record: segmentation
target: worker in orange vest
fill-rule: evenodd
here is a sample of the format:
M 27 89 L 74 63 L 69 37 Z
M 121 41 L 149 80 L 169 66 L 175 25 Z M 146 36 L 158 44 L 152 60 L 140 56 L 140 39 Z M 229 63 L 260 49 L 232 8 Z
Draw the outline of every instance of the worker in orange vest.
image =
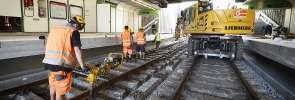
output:
M 125 29 L 123 33 L 122 32 L 122 36 L 123 50 L 124 56 L 127 61 L 127 62 L 131 62 L 132 47 L 133 43 L 132 35 L 131 34 L 128 30 L 128 26 L 125 26 L 124 29 Z M 127 52 L 129 54 L 129 58 L 127 58 Z
M 82 45 L 81 43 L 79 30 L 81 30 L 84 28 L 85 24 L 84 18 L 80 16 L 74 16 L 69 23 L 54 27 L 50 32 L 47 40 L 46 47 L 45 56 L 42 62 L 45 64 L 45 70 L 48 70 L 49 74 L 48 79 L 49 79 L 50 93 L 51 100 L 65 100 L 65 94 L 69 92 L 70 92 L 72 83 L 72 74 L 73 74 L 72 70 L 75 69 L 76 65 L 76 59 L 77 59 L 83 71 L 89 71 L 89 69 L 84 63 L 82 51 L 81 47 Z
M 139 28 L 139 31 L 136 35 L 137 40 L 136 51 L 136 58 L 138 58 L 138 54 L 140 51 L 142 55 L 142 59 L 145 59 L 145 49 L 146 39 L 144 31 L 143 33 L 143 28 L 141 25 Z

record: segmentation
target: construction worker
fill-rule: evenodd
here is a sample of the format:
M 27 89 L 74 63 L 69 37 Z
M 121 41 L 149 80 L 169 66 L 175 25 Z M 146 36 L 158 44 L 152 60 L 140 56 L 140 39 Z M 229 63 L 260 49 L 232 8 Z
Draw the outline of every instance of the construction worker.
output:
M 132 32 L 131 28 L 128 28 L 129 33 L 130 32 L 132 40 L 133 40 L 133 36 L 134 32 Z M 127 25 L 126 24 L 126 26 L 127 26 Z M 132 46 L 131 45 L 131 47 L 132 47 Z
M 78 30 L 82 30 L 84 28 L 85 24 L 84 20 L 85 19 L 80 16 L 74 16 L 69 23 L 54 27 L 50 32 L 47 41 L 46 47 L 45 56 L 42 62 L 45 64 L 45 70 L 48 70 L 49 74 L 48 76 L 50 88 L 50 94 L 51 100 L 65 100 L 65 94 L 69 92 L 70 92 L 72 83 L 72 76 L 73 72 L 72 71 L 76 66 L 76 59 L 77 59 L 83 71 L 89 71 L 89 69 L 84 63 L 82 51 L 81 46 L 82 46 L 80 38 L 80 34 Z
M 131 28 L 128 28 L 128 30 L 131 34 L 131 35 L 135 33 L 133 32 L 132 32 Z M 127 25 L 126 24 L 126 26 L 127 26 Z
M 270 23 L 265 26 L 264 35 L 268 34 L 271 35 L 272 31 L 272 27 Z
M 156 34 L 154 32 L 154 30 L 156 26 L 154 22 L 152 25 L 152 34 Z
M 144 31 L 143 33 L 143 28 L 141 25 L 139 28 L 139 31 L 136 35 L 137 40 L 136 51 L 136 58 L 138 58 L 138 54 L 140 51 L 142 55 L 142 59 L 145 59 L 145 49 L 146 39 Z
M 156 51 L 158 54 L 159 50 L 159 46 L 161 42 L 160 32 L 159 34 L 157 31 L 157 29 L 154 29 L 155 36 L 154 41 L 155 43 L 156 41 Z
M 122 37 L 123 49 L 124 56 L 127 61 L 128 63 L 128 61 L 131 62 L 131 58 L 132 50 L 133 40 L 131 34 L 128 30 L 129 27 L 127 26 L 124 27 L 125 31 L 122 33 Z M 127 52 L 129 54 L 129 58 L 127 58 Z
M 128 27 L 128 31 L 131 33 L 132 32 L 131 28 Z
M 279 37 L 280 33 L 281 35 L 281 30 L 283 26 L 281 25 L 278 26 L 273 28 L 272 30 L 271 39 L 274 39 L 275 37 Z
M 231 8 L 233 9 L 237 9 L 237 6 L 235 5 Z

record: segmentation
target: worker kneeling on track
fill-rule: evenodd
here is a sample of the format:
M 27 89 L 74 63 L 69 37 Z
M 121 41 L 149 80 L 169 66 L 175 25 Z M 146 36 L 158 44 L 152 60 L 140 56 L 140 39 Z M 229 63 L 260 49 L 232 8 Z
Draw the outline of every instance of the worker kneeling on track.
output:
M 133 42 L 131 33 L 128 31 L 128 26 L 126 26 L 123 28 L 126 30 L 122 33 L 122 37 L 123 49 L 124 56 L 127 61 L 127 62 L 131 62 L 132 48 Z M 127 52 L 129 54 L 129 58 L 127 58 Z
M 76 16 L 72 18 L 70 22 L 63 25 L 57 26 L 52 29 L 49 34 L 47 41 L 46 47 L 45 56 L 42 62 L 45 64 L 45 70 L 48 70 L 49 74 L 48 77 L 49 81 L 50 91 L 51 100 L 65 100 L 65 94 L 71 91 L 73 69 L 75 69 L 76 65 L 76 59 L 77 59 L 83 71 L 89 71 L 88 67 L 84 65 L 84 63 L 81 46 L 82 46 L 80 38 L 80 34 L 78 30 L 82 30 L 84 28 L 85 24 L 84 20 L 85 19 L 80 16 Z
M 141 25 L 139 28 L 139 31 L 136 35 L 137 40 L 136 53 L 136 58 L 138 58 L 138 54 L 140 51 L 142 55 L 142 59 L 145 59 L 145 49 L 146 39 L 144 31 L 143 33 L 143 28 Z M 140 56 L 139 58 L 141 58 Z

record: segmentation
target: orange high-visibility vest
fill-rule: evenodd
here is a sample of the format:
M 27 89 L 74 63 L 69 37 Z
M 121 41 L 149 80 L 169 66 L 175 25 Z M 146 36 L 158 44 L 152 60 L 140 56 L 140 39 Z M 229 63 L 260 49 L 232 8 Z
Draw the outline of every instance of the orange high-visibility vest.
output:
M 137 44 L 142 45 L 146 44 L 145 43 L 144 36 L 144 32 L 138 32 L 136 36 L 137 40 Z
M 74 48 L 71 44 L 71 39 L 73 31 L 77 29 L 73 27 L 68 22 L 67 24 L 55 27 L 50 31 L 47 41 L 46 47 L 45 56 L 42 62 L 48 64 L 61 66 L 74 69 L 76 64 L 76 55 L 74 49 Z
M 126 47 L 131 46 L 131 39 L 130 32 L 126 30 L 125 30 L 122 35 L 122 39 L 123 45 L 124 46 Z

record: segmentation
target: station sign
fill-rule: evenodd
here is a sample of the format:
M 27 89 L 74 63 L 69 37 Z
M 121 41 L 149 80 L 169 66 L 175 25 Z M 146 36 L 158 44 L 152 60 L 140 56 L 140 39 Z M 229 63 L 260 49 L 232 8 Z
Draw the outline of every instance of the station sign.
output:
M 141 14 L 149 14 L 149 12 L 141 12 Z
M 288 7 L 290 5 L 286 4 L 273 4 L 271 5 L 267 5 L 268 8 L 275 8 Z

